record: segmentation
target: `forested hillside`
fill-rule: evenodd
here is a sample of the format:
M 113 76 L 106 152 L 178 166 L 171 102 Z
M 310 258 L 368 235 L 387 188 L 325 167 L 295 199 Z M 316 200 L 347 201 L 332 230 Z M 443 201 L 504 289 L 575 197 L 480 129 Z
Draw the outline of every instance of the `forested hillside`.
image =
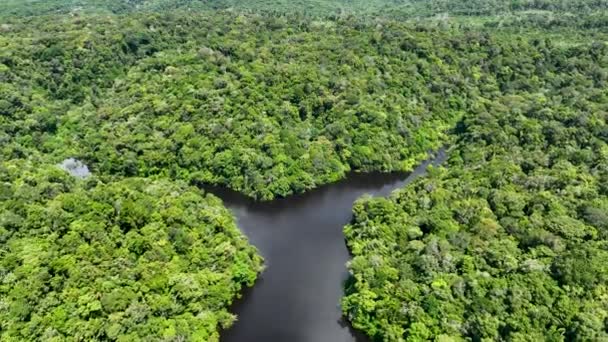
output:
M 354 222 L 344 230 L 354 258 L 349 267 L 352 275 L 342 307 L 354 326 L 378 341 L 425 340 L 600 340 L 608 338 L 607 266 L 608 166 L 608 47 L 606 4 L 605 0 L 480 1 L 249 1 L 81 0 L 7 1 L 0 3 L 0 340 L 217 341 L 219 328 L 228 327 L 235 318 L 226 310 L 244 285 L 251 286 L 262 268 L 261 259 L 235 226 L 234 220 L 219 200 L 193 186 L 210 184 L 228 187 L 262 201 L 302 192 L 344 178 L 349 171 L 408 171 L 432 151 L 449 144 L 450 163 L 388 199 L 364 199 L 356 204 Z M 59 166 L 69 157 L 82 161 L 93 173 L 88 177 L 73 177 Z
M 464 16 L 472 17 L 479 16 L 491 16 L 538 11 L 562 15 L 567 14 L 588 14 L 601 12 L 608 9 L 608 1 L 604 0 L 476 0 L 463 1 L 459 0 L 298 0 L 294 1 L 284 0 L 253 0 L 249 1 L 231 0 L 127 0 L 120 1 L 104 0 L 5 0 L 4 9 L 0 16 L 27 16 L 47 14 L 84 13 L 121 14 L 137 12 L 152 12 L 178 9 L 191 11 L 227 9 L 231 10 L 264 13 L 277 15 L 288 14 L 295 14 L 318 17 L 338 16 L 349 14 L 360 16 L 376 16 L 388 18 L 399 18 L 432 17 L 437 15 Z
M 343 303 L 343 310 L 356 327 L 378 340 L 393 341 L 443 340 L 572 341 L 600 341 L 608 338 L 608 291 L 608 167 L 608 57 L 605 43 L 561 50 L 534 43 L 529 50 L 519 50 L 518 68 L 506 67 L 478 97 L 459 128 L 459 139 L 445 168 L 433 169 L 428 177 L 386 199 L 363 199 L 354 207 L 355 219 L 344 231 L 354 257 L 349 266 L 353 279 Z

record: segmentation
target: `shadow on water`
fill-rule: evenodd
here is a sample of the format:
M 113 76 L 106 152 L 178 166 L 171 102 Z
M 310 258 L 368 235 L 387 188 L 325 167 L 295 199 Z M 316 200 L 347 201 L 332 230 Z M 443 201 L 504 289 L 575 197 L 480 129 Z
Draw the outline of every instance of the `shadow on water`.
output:
M 434 157 L 423 163 L 411 173 L 351 173 L 345 180 L 301 194 L 268 202 L 257 202 L 234 191 L 216 187 L 202 187 L 207 191 L 221 198 L 236 217 L 239 227 L 265 258 L 266 270 L 260 277 L 253 288 L 244 291 L 242 297 L 233 304 L 232 309 L 239 319 L 230 329 L 222 332 L 222 342 L 264 342 L 269 341 L 284 342 L 363 342 L 369 340 L 362 334 L 354 330 L 342 315 L 339 304 L 349 280 L 345 265 L 350 258 L 341 229 L 352 220 L 352 206 L 354 201 L 362 195 L 387 196 L 394 190 L 402 187 L 424 173 L 429 164 L 439 164 L 446 160 L 446 152 L 442 148 Z
M 261 213 L 271 213 L 293 207 L 294 203 L 301 205 L 307 205 L 310 201 L 315 201 L 320 197 L 329 192 L 336 191 L 340 192 L 344 190 L 372 190 L 381 188 L 387 185 L 393 184 L 407 177 L 411 173 L 382 173 L 378 172 L 370 173 L 349 172 L 345 179 L 335 183 L 323 185 L 319 187 L 306 192 L 285 197 L 275 199 L 271 201 L 257 201 L 237 191 L 228 188 L 217 186 L 203 186 L 202 188 L 206 191 L 213 194 L 221 199 L 229 206 L 237 206 Z

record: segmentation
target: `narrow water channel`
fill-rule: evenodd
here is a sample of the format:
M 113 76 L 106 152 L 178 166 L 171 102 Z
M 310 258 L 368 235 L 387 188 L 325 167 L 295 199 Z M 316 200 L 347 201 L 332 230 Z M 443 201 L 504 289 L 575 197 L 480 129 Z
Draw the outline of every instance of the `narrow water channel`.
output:
M 305 194 L 263 203 L 257 203 L 231 191 L 217 189 L 209 190 L 223 199 L 226 206 L 233 211 L 242 230 L 265 258 L 266 270 L 260 277 L 254 287 L 246 292 L 241 300 L 234 305 L 233 312 L 238 315 L 238 321 L 228 330 L 222 333 L 222 342 L 357 342 L 366 341 L 365 337 L 352 330 L 342 318 L 339 302 L 343 293 L 343 283 L 347 279 L 346 262 L 350 259 L 341 229 L 352 219 L 352 203 L 362 195 L 386 196 L 396 189 L 402 187 L 424 173 L 428 165 L 442 163 L 446 157 L 445 151 L 441 149 L 434 158 L 423 163 L 410 174 L 353 174 L 343 181 L 314 190 Z

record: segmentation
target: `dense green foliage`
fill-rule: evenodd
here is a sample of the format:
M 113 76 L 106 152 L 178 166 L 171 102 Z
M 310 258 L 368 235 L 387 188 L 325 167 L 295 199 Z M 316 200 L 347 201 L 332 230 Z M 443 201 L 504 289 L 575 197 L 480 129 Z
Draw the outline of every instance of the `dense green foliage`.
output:
M 57 167 L 46 167 L 23 161 L 0 163 L 0 277 L 0 334 L 3 341 L 77 341 L 104 340 L 137 341 L 173 340 L 218 341 L 218 326 L 228 327 L 234 318 L 226 309 L 243 285 L 252 285 L 261 266 L 261 260 L 238 230 L 231 215 L 222 205 L 219 199 L 178 183 L 134 178 L 107 184 L 94 178 L 78 181 Z
M 355 221 L 344 229 L 354 257 L 349 267 L 354 279 L 343 302 L 344 311 L 356 326 L 381 341 L 422 340 L 600 341 L 608 338 L 608 57 L 606 44 L 598 43 L 572 48 L 552 48 L 541 42 L 535 41 L 516 50 L 501 48 L 499 41 L 490 44 L 501 51 L 500 60 L 506 61 L 511 53 L 517 53 L 517 64 L 496 67 L 491 59 L 485 57 L 481 67 L 498 71 L 477 98 L 476 103 L 459 128 L 460 136 L 446 168 L 432 169 L 429 176 L 386 199 L 363 199 L 355 205 Z
M 7 19 L 0 28 L 0 147 L 2 187 L 2 339 L 111 340 L 158 339 L 214 340 L 219 326 L 228 326 L 232 317 L 225 310 L 242 284 L 251 285 L 261 261 L 234 230 L 232 221 L 218 204 L 173 181 L 130 179 L 134 176 L 181 179 L 223 184 L 264 199 L 300 191 L 341 178 L 348 169 L 407 169 L 444 141 L 444 131 L 460 117 L 465 101 L 450 94 L 467 92 L 455 66 L 441 62 L 450 58 L 448 35 L 431 30 L 420 33 L 392 23 L 386 29 L 342 21 L 313 22 L 227 13 L 209 15 L 178 12 L 164 15 L 136 14 L 129 16 L 60 16 Z M 87 162 L 98 180 L 75 181 L 52 165 L 74 156 Z M 432 52 L 434 38 L 441 39 L 445 47 Z M 405 34 L 409 45 L 392 38 Z M 122 201 L 129 202 L 129 210 L 120 211 Z M 454 86 L 443 80 L 456 79 Z
M 228 186 L 263 200 L 291 194 L 340 179 L 350 170 L 408 170 L 445 140 L 444 132 L 456 122 L 467 105 L 471 67 L 467 50 L 477 44 L 475 35 L 459 36 L 463 49 L 453 50 L 453 36 L 433 29 L 417 32 L 394 22 L 381 26 L 345 21 L 312 22 L 259 16 L 173 14 L 169 15 L 135 15 L 124 18 L 63 18 L 50 24 L 45 17 L 9 27 L 3 39 L 1 60 L 4 98 L 4 156 L 21 159 L 32 148 L 55 156 L 56 163 L 73 155 L 86 162 L 96 173 L 117 176 L 146 176 L 157 175 Z
M 177 9 L 193 11 L 223 9 L 274 14 L 296 14 L 320 17 L 335 16 L 353 14 L 359 16 L 375 16 L 401 18 L 431 17 L 437 15 L 472 16 L 488 16 L 535 11 L 543 11 L 562 15 L 571 13 L 582 14 L 596 13 L 608 9 L 608 0 L 470 0 L 466 1 L 458 0 L 295 0 L 183 0 L 48 0 L 5 0 L 3 6 L 4 10 L 0 16 L 26 16 L 48 14 L 82 12 L 87 13 L 122 14 L 126 13 L 162 11 Z
M 342 306 L 353 325 L 378 340 L 600 340 L 608 338 L 608 198 L 608 92 L 607 5 L 605 0 L 337 1 L 48 0 L 44 1 L 7 0 L 0 4 L 0 340 L 81 340 L 218 340 L 218 328 L 229 326 L 234 318 L 226 310 L 243 285 L 251 285 L 262 266 L 259 256 L 238 231 L 229 212 L 215 198 L 187 185 L 206 183 L 226 186 L 262 200 L 298 193 L 343 178 L 349 170 L 406 171 L 446 142 L 455 142 L 447 169 L 433 169 L 425 179 L 387 199 L 365 199 L 355 204 L 355 220 L 344 230 L 355 259 L 349 265 L 353 277 Z M 55 166 L 70 156 L 84 161 L 96 176 L 78 180 Z
M 349 170 L 406 171 L 447 140 L 444 132 L 471 108 L 475 94 L 484 90 L 486 78 L 518 67 L 516 54 L 506 55 L 500 49 L 520 49 L 520 43 L 507 31 L 490 42 L 489 34 L 459 27 L 458 22 L 409 25 L 383 20 L 355 20 L 351 18 L 313 21 L 296 17 L 246 15 L 223 12 L 205 14 L 178 12 L 163 15 L 136 13 L 126 16 L 65 16 L 7 20 L 0 40 L 0 93 L 2 154 L 7 158 L 22 158 L 34 149 L 53 156 L 54 163 L 73 156 L 85 161 L 97 174 L 117 176 L 166 176 L 194 182 L 224 185 L 262 200 L 301 192 L 344 177 Z M 493 59 L 492 69 L 479 68 L 481 57 Z M 597 29 L 586 34 L 602 35 Z
M 411 34 L 409 40 L 414 52 L 393 37 L 401 33 L 402 27 L 390 25 L 380 30 L 366 26 L 358 28 L 346 22 L 330 23 L 316 27 L 305 22 L 289 24 L 281 19 L 250 17 L 217 17 L 213 19 L 188 16 L 178 33 L 172 28 L 175 18 L 148 18 L 155 27 L 150 40 L 163 40 L 165 34 L 185 40 L 177 50 L 168 49 L 140 61 L 94 105 L 85 105 L 68 113 L 58 134 L 72 150 L 101 173 L 150 176 L 158 173 L 199 182 L 228 185 L 234 189 L 262 199 L 284 196 L 340 179 L 350 170 L 408 170 L 444 140 L 443 132 L 458 119 L 465 100 L 464 76 L 456 70 L 463 57 L 450 52 L 446 37 L 439 33 Z

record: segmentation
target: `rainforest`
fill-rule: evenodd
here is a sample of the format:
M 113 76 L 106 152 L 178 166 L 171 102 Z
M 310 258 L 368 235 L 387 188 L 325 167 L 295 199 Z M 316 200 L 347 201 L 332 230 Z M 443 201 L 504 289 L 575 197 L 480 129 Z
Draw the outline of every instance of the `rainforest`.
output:
M 608 341 L 608 0 L 251 0 L 5 0 L 0 3 L 0 341 L 332 341 Z

